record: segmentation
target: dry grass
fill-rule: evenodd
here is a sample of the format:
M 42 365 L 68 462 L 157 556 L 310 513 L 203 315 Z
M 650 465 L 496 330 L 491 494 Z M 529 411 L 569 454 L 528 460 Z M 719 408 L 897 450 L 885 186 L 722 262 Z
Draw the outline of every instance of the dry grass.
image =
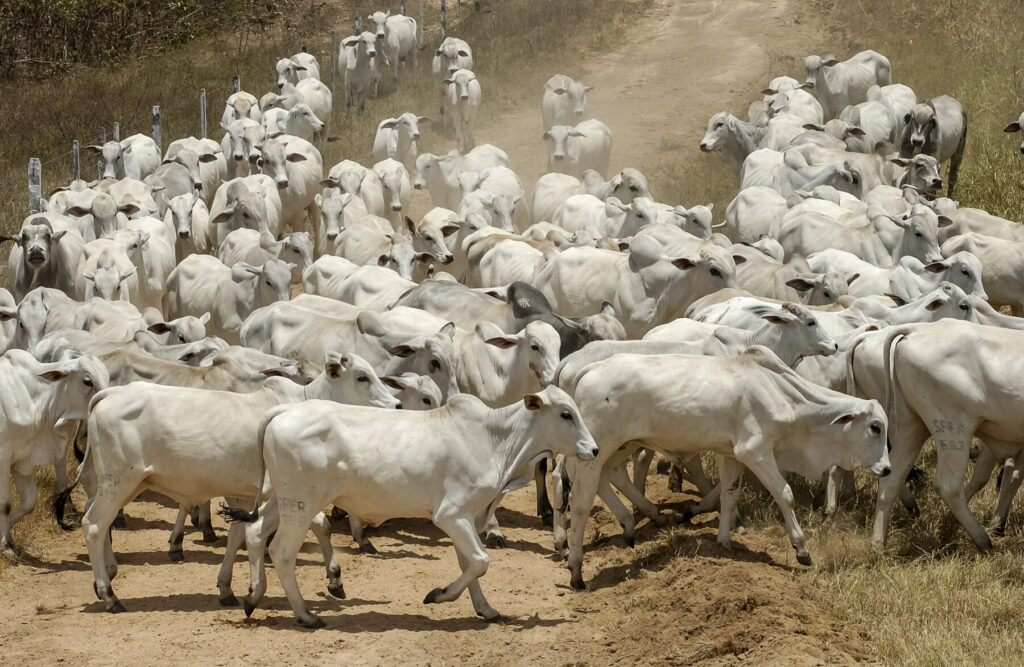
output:
M 234 74 L 240 74 L 243 89 L 260 96 L 272 87 L 274 59 L 297 52 L 302 44 L 318 57 L 325 82 L 330 77 L 329 30 L 336 29 L 339 41 L 351 33 L 355 15 L 388 8 L 397 14 L 399 2 L 374 0 L 330 1 L 306 23 L 292 22 L 256 39 L 242 40 L 233 33 L 200 39 L 185 47 L 147 57 L 115 69 L 78 69 L 56 80 L 8 82 L 0 102 L 0 118 L 7 129 L 0 157 L 0 234 L 17 230 L 27 214 L 26 166 L 30 156 L 43 159 L 43 195 L 71 180 L 71 141 L 77 138 L 83 146 L 95 142 L 97 128 L 105 126 L 109 138 L 114 121 L 121 122 L 121 136 L 151 132 L 150 110 L 153 105 L 161 105 L 164 145 L 177 138 L 199 134 L 199 90 L 207 88 L 209 137 L 220 138 L 219 118 Z M 621 33 L 622 26 L 635 20 L 647 0 L 565 0 L 539 2 L 535 0 L 483 1 L 484 10 L 478 14 L 465 1 L 461 19 L 456 17 L 453 2 L 448 13 L 448 33 L 466 39 L 474 48 L 475 69 L 487 86 L 479 123 L 521 104 L 524 99 L 537 100 L 544 81 L 552 74 L 551 62 L 568 69 Z M 404 80 L 398 91 L 368 102 L 365 115 L 345 117 L 342 72 L 338 72 L 330 134 L 338 139 L 326 145 L 323 162 L 330 166 L 345 158 L 368 162 L 377 125 L 381 119 L 407 110 L 437 117 L 437 102 L 429 69 L 434 49 L 440 41 L 439 1 L 427 2 L 425 40 L 414 76 Z M 95 161 L 82 155 L 82 178 L 96 178 Z M 430 150 L 437 137 L 431 131 L 424 134 L 423 150 Z M 573 25 L 573 40 L 564 40 L 565 25 Z

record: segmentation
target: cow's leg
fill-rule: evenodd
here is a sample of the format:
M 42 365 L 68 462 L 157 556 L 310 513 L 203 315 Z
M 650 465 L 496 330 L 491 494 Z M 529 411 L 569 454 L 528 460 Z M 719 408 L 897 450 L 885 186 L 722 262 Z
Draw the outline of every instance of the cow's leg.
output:
M 982 446 L 977 459 L 975 463 L 972 475 L 965 489 L 965 496 L 968 501 L 972 499 L 974 495 L 987 485 L 998 462 L 997 458 L 989 446 Z
M 22 474 L 13 469 L 12 474 L 14 484 L 18 492 L 20 499 L 19 505 L 11 510 L 0 535 L 0 547 L 5 555 L 13 561 L 17 560 L 19 556 L 9 530 L 23 517 L 34 508 L 38 499 L 38 490 L 32 473 Z M 9 500 L 7 507 L 10 507 Z
M 352 538 L 358 545 L 360 551 L 367 554 L 374 554 L 378 553 L 376 549 L 365 535 L 365 531 L 361 522 L 357 517 L 349 514 L 348 519 Z
M 779 470 L 771 450 L 762 440 L 749 441 L 736 446 L 738 461 L 746 466 L 764 485 L 769 491 L 782 513 L 798 562 L 804 565 L 811 565 L 812 561 L 805 543 L 805 539 L 796 517 L 794 509 L 794 498 L 792 490 Z M 723 498 L 728 491 L 723 484 Z
M 1014 457 L 1006 460 L 1002 473 L 1002 482 L 1000 486 L 996 505 L 988 528 L 1000 536 L 1004 535 L 1010 506 L 1024 478 L 1022 474 L 1022 465 L 1024 465 L 1024 450 L 1022 450 Z
M 718 510 L 720 503 L 721 482 L 712 488 L 698 503 L 689 505 L 684 510 L 682 514 L 685 520 L 698 515 Z
M 537 501 L 537 514 L 542 520 L 542 525 L 547 526 L 552 526 L 553 516 L 553 509 L 549 499 L 546 481 L 548 463 L 549 459 L 543 458 L 537 465 L 535 469 L 535 482 Z
M 570 478 L 566 470 L 569 460 L 563 457 L 556 465 L 552 472 L 554 496 L 556 500 L 553 515 L 553 547 L 557 561 L 565 559 L 568 554 L 567 547 L 566 516 L 569 506 L 569 496 L 571 488 Z
M 582 575 L 582 557 L 585 529 L 603 471 L 605 461 L 601 459 L 591 461 L 581 461 L 576 465 L 575 476 L 572 481 L 571 506 L 571 523 L 569 529 L 569 549 L 568 564 L 571 575 L 570 584 L 575 590 L 583 590 L 585 586 Z
M 311 529 L 318 541 L 324 560 L 328 581 L 328 591 L 336 598 L 345 599 L 345 593 L 340 580 L 340 566 L 336 559 L 330 540 L 331 526 L 329 521 L 324 513 L 320 512 L 312 518 Z
M 891 448 L 889 453 L 891 473 L 878 481 L 878 490 L 872 535 L 872 549 L 879 552 L 884 550 L 888 535 L 888 528 L 893 505 L 905 484 L 907 477 L 915 462 L 927 436 L 928 432 L 918 417 L 908 415 L 909 409 L 906 405 L 897 408 L 896 427 L 890 424 L 890 434 L 897 433 L 896 440 L 891 442 Z
M 853 494 L 851 490 L 856 487 L 853 472 L 844 470 L 834 466 L 830 470 L 828 474 L 826 490 L 826 504 L 824 512 L 826 518 L 832 518 L 836 513 L 840 497 L 847 498 L 851 497 Z
M 18 554 L 14 548 L 10 533 L 10 525 L 9 516 L 11 512 L 12 504 L 11 475 L 7 473 L 10 469 L 9 460 L 2 460 L 0 467 L 0 550 L 9 560 L 16 561 Z
M 454 581 L 443 588 L 432 589 L 423 600 L 427 604 L 455 601 L 467 587 L 472 587 L 471 596 L 476 613 L 489 622 L 500 620 L 500 614 L 487 603 L 479 586 L 478 579 L 486 573 L 489 565 L 489 557 L 477 534 L 472 520 L 465 517 L 440 515 L 434 516 L 434 523 L 446 533 L 452 541 L 459 559 L 462 574 Z
M 250 616 L 260 600 L 266 592 L 267 582 L 264 563 L 267 540 L 271 534 L 276 530 L 279 518 L 278 505 L 275 494 L 271 496 L 259 509 L 257 519 L 245 528 L 245 537 L 250 570 L 250 582 L 249 591 L 243 602 L 246 616 Z
M 188 513 L 184 505 L 179 505 L 178 513 L 169 538 L 169 557 L 172 562 L 180 562 L 184 560 L 182 547 L 183 543 L 184 528 L 186 517 Z
M 679 457 L 673 457 L 670 462 L 667 485 L 668 485 L 668 490 L 674 492 L 682 492 L 682 483 L 683 473 L 682 462 Z
M 82 527 L 94 576 L 94 590 L 98 598 L 104 602 L 107 612 L 116 613 L 126 611 L 112 590 L 111 580 L 116 574 L 116 563 L 113 559 L 113 555 L 109 532 L 110 527 L 120 508 L 131 499 L 132 494 L 123 490 L 127 488 L 134 489 L 134 485 L 125 484 L 116 486 L 110 485 L 102 487 L 85 512 L 82 519 Z
M 667 518 L 660 514 L 658 507 L 644 496 L 633 484 L 629 478 L 625 466 L 625 456 L 620 460 L 612 460 L 606 467 L 608 478 L 626 497 L 633 505 L 635 509 L 642 513 L 658 526 L 663 526 L 667 524 Z
M 655 451 L 645 448 L 640 448 L 633 454 L 633 475 L 632 480 L 634 485 L 641 493 L 645 492 L 648 473 L 655 456 Z
M 735 516 L 736 505 L 741 485 L 743 466 L 736 460 L 730 457 L 716 456 L 720 480 L 719 486 L 721 490 L 720 499 L 721 506 L 717 542 L 726 547 L 731 547 L 731 532 Z
M 309 510 L 295 510 L 287 516 L 287 520 L 278 522 L 277 532 L 270 544 L 269 549 L 277 574 L 299 625 L 312 629 L 317 629 L 325 626 L 324 622 L 309 611 L 299 589 L 295 572 L 296 558 L 312 520 Z
M 495 514 L 498 503 L 495 503 L 488 516 L 485 527 L 484 534 L 484 541 L 487 546 L 491 548 L 500 549 L 506 548 L 507 544 L 506 540 L 500 529 L 500 527 Z
M 219 603 L 224 606 L 239 606 L 239 603 L 231 587 L 234 561 L 239 548 L 245 539 L 245 525 L 241 523 L 230 523 L 224 557 L 217 579 L 217 584 L 219 591 Z
M 623 530 L 623 537 L 627 545 L 632 549 L 635 545 L 635 520 L 633 514 L 619 498 L 613 489 L 609 479 L 602 478 L 598 487 L 598 495 L 617 519 Z
M 971 441 L 975 426 L 962 417 L 959 421 L 954 417 L 950 417 L 947 421 L 954 425 L 934 435 L 938 457 L 934 484 L 939 494 L 949 507 L 954 515 L 970 536 L 980 551 L 989 551 L 992 547 L 991 540 L 983 527 L 973 515 L 969 509 L 964 491 L 963 480 L 969 460 Z
M 207 544 L 212 543 L 217 541 L 218 537 L 212 526 L 210 503 L 208 499 L 205 503 L 201 503 L 198 507 L 198 515 L 199 527 L 202 531 L 203 537 L 202 541 Z
M 705 474 L 702 462 L 699 454 L 694 454 L 686 458 L 682 459 L 682 465 L 686 478 L 696 487 L 700 495 L 706 495 L 711 491 L 714 485 Z

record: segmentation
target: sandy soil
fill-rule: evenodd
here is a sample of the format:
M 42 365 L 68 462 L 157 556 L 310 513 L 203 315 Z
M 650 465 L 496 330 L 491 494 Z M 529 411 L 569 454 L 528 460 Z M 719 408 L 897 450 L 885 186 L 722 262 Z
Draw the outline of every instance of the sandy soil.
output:
M 615 519 L 601 506 L 588 528 L 585 573 L 592 590 L 576 594 L 568 588 L 568 572 L 551 557 L 551 537 L 535 517 L 532 488 L 511 495 L 498 515 L 510 544 L 506 550 L 491 550 L 491 569 L 481 582 L 491 604 L 505 615 L 503 625 L 487 625 L 475 617 L 468 597 L 446 605 L 423 605 L 425 593 L 454 579 L 459 569 L 449 540 L 428 522 L 393 521 L 370 533 L 379 555 L 360 555 L 345 531 L 334 531 L 348 600 L 329 598 L 315 543 L 307 542 L 298 570 L 300 585 L 311 607 L 328 626 L 314 635 L 297 628 L 274 574 L 263 606 L 247 621 L 241 609 L 220 607 L 215 582 L 224 542 L 225 526 L 215 519 L 221 540 L 204 546 L 196 530 L 185 534 L 185 563 L 171 564 L 165 551 L 174 508 L 152 500 L 130 504 L 128 530 L 113 533 L 120 572 L 113 586 L 130 613 L 106 615 L 90 590 L 92 578 L 80 533 L 43 535 L 29 547 L 25 564 L 0 572 L 0 598 L 7 608 L 0 618 L 0 655 L 4 663 L 196 664 L 415 663 L 686 663 L 733 664 L 739 662 L 806 664 L 856 661 L 869 655 L 864 628 L 839 626 L 815 601 L 796 572 L 789 546 L 751 534 L 738 536 L 731 552 L 715 545 L 713 516 L 668 540 L 645 522 L 640 523 L 637 552 L 624 548 Z M 789 54 L 807 51 L 810 17 L 795 18 L 784 0 L 665 0 L 624 35 L 621 43 L 574 75 L 594 87 L 589 108 L 616 133 L 611 168 L 651 166 L 675 158 L 660 140 L 667 135 L 694 152 L 709 114 L 720 108 L 744 109 L 752 91 L 763 87 L 769 47 Z M 519 109 L 476 131 L 477 139 L 504 147 L 528 188 L 543 171 L 545 158 L 537 93 Z M 654 476 L 650 496 L 672 507 L 693 496 L 668 493 L 663 476 Z M 235 565 L 235 592 L 243 595 L 249 580 L 243 552 Z

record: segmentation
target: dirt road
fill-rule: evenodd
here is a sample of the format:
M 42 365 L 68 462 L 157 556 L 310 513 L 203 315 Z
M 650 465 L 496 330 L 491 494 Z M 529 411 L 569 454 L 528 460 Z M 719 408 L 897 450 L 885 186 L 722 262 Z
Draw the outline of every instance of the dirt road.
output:
M 114 548 L 121 569 L 113 586 L 130 613 L 115 616 L 104 613 L 90 590 L 92 579 L 80 531 L 66 537 L 55 532 L 29 546 L 26 563 L 0 573 L 0 654 L 4 663 L 196 664 L 525 663 L 732 663 L 744 661 L 798 663 L 849 662 L 869 655 L 862 630 L 835 624 L 794 575 L 791 553 L 786 545 L 754 535 L 739 536 L 731 553 L 716 546 L 712 518 L 667 538 L 645 522 L 639 527 L 637 552 L 623 547 L 616 521 L 601 507 L 588 529 L 585 574 L 593 589 L 586 593 L 571 592 L 563 565 L 551 559 L 551 537 L 534 516 L 531 488 L 509 496 L 499 514 L 510 548 L 491 551 L 491 568 L 481 583 L 492 605 L 504 614 L 504 625 L 487 625 L 475 617 L 467 597 L 448 605 L 423 605 L 425 592 L 454 580 L 458 569 L 450 541 L 431 525 L 420 521 L 391 521 L 370 534 L 380 554 L 360 555 L 343 529 L 334 532 L 348 600 L 329 598 L 314 542 L 308 542 L 300 559 L 299 582 L 310 606 L 328 625 L 314 635 L 297 628 L 273 573 L 265 604 L 247 621 L 241 609 L 220 607 L 215 582 L 226 530 L 215 520 L 221 539 L 213 546 L 201 545 L 198 531 L 185 534 L 185 563 L 171 564 L 165 552 L 174 509 L 153 501 L 129 505 L 129 530 L 114 532 Z M 808 50 L 809 16 L 794 33 L 794 14 L 785 1 L 665 0 L 581 72 L 567 72 L 595 87 L 588 100 L 592 112 L 615 132 L 612 169 L 633 165 L 647 171 L 677 160 L 711 160 L 695 151 L 709 114 L 721 108 L 743 110 L 752 93 L 763 86 L 771 49 L 796 55 Z M 477 139 L 504 147 L 528 188 L 542 171 L 545 159 L 538 97 L 476 131 Z M 693 497 L 667 493 L 663 476 L 654 476 L 651 497 L 672 507 Z M 235 593 L 244 594 L 249 577 L 242 553 L 235 566 Z

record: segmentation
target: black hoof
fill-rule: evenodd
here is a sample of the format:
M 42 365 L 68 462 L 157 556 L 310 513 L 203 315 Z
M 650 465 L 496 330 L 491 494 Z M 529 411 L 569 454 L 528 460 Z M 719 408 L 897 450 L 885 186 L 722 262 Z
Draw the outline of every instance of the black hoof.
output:
M 810 566 L 812 565 L 812 560 L 808 552 L 797 552 L 797 560 L 801 565 Z
M 273 564 L 273 560 L 268 550 L 264 554 L 265 563 L 268 564 Z
M 347 518 L 347 513 L 339 508 L 335 506 L 331 509 L 331 519 L 341 520 Z
M 427 594 L 424 600 L 424 604 L 430 604 L 439 603 L 438 598 L 444 594 L 444 588 L 435 588 Z
M 572 589 L 579 591 L 586 590 L 586 586 L 582 577 L 583 576 L 573 576 L 570 581 L 570 585 Z
M 499 613 L 489 617 L 479 613 L 476 615 L 480 617 L 487 623 L 503 623 L 503 618 Z
M 635 535 L 630 535 L 628 536 L 624 536 L 624 539 L 627 546 L 632 549 L 635 548 Z
M 219 602 L 222 606 L 229 607 L 238 607 L 240 604 L 236 596 L 232 594 L 228 595 L 219 597 Z
M 108 606 L 108 612 L 114 614 L 127 612 L 125 608 L 119 600 L 115 600 L 112 605 Z
M 497 549 L 504 549 L 507 545 L 504 536 L 499 534 L 487 534 L 485 541 L 487 547 Z
M 345 599 L 346 597 L 344 589 L 341 583 L 335 584 L 328 584 L 328 592 L 333 596 L 339 599 Z
M 378 550 L 367 540 L 363 540 L 365 541 L 359 544 L 359 550 L 363 553 L 373 555 L 378 554 Z
M 301 619 L 297 619 L 297 623 L 301 626 L 311 630 L 323 629 L 326 625 L 323 620 L 318 617 L 313 616 L 313 622 L 307 622 Z
M 99 600 L 103 600 L 104 598 L 99 594 L 97 585 L 95 581 L 93 583 L 93 587 L 94 593 Z
M 540 515 L 542 526 L 547 527 L 553 527 L 553 512 L 548 511 Z
M 991 528 L 991 532 L 993 536 L 998 537 L 1005 537 L 1005 524 L 1001 524 L 1003 525 L 998 525 Z
M 207 531 L 203 531 L 202 543 L 207 544 L 213 543 L 217 541 L 218 537 L 215 531 L 211 529 L 212 530 Z
M 175 563 L 179 563 L 184 561 L 183 551 L 170 551 L 168 555 L 170 560 Z
M 251 600 L 247 597 L 243 599 L 243 607 L 247 618 L 251 617 L 252 613 L 256 609 L 256 605 L 250 601 Z

